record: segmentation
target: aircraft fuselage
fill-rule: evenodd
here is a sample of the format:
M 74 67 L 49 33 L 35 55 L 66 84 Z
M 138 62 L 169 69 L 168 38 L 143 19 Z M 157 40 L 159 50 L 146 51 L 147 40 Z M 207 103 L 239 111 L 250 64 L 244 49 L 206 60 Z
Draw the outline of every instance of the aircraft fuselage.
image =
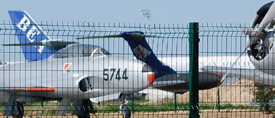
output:
M 103 56 L 94 58 L 90 57 L 63 58 L 55 59 L 50 58 L 46 60 L 42 61 L 38 61 L 16 64 L 8 66 L 4 66 L 0 70 L 2 77 L 1 87 L 3 96 L 0 100 L 3 101 L 8 101 L 8 94 L 5 93 L 5 91 L 14 91 L 14 95 L 15 94 L 23 99 L 22 101 L 27 101 L 27 102 L 36 101 L 38 96 L 41 96 L 41 98 L 56 99 L 65 97 L 75 99 L 84 99 L 107 95 L 116 93 L 129 94 L 136 92 L 148 87 L 150 84 L 148 83 L 147 76 L 148 72 L 146 73 L 142 73 L 142 70 L 144 63 L 132 58 L 114 56 L 108 55 L 110 56 Z M 53 88 L 55 92 L 33 92 L 27 91 L 28 87 L 38 88 L 37 87 Z M 24 96 L 37 96 L 33 98 L 25 97 L 25 100 L 24 100 Z

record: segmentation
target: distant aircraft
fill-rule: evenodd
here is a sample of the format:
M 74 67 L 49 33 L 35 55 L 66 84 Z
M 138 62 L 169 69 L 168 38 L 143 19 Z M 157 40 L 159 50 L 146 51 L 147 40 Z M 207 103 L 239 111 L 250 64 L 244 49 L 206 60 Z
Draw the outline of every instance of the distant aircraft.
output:
M 245 48 L 241 54 L 238 58 L 235 58 L 238 60 L 246 50 L 248 55 L 248 56 L 254 66 L 254 68 L 238 68 L 238 69 L 230 67 L 212 66 L 206 66 L 202 68 L 203 70 L 207 72 L 211 72 L 217 74 L 224 74 L 224 79 L 228 76 L 247 79 L 251 80 L 267 85 L 275 86 L 275 59 L 274 52 L 275 54 L 274 44 L 275 34 L 274 36 L 275 26 L 274 28 L 275 20 L 275 6 L 274 2 L 269 2 L 261 7 L 257 12 L 251 23 L 249 28 L 244 29 L 244 34 L 248 36 L 247 40 L 247 44 Z

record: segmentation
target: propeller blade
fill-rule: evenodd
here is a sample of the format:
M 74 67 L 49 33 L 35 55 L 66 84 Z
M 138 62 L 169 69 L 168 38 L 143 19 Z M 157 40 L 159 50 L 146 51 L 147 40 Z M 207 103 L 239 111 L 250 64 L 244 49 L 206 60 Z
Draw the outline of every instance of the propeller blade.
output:
M 220 84 L 222 84 L 226 78 L 228 74 L 232 69 L 240 58 L 250 46 L 250 43 L 248 43 L 245 48 L 240 55 L 231 66 L 230 70 L 229 70 L 223 75 L 221 81 L 220 79 Z

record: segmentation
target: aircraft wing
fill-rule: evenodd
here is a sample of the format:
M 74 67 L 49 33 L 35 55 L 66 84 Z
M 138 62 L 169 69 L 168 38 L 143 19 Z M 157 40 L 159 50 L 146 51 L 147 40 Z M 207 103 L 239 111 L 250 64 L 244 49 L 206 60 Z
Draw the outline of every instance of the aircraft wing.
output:
M 275 76 L 264 73 L 256 69 L 242 68 L 233 68 L 229 67 L 213 66 L 205 66 L 200 69 L 202 70 L 211 73 L 223 75 L 227 72 L 229 76 L 238 78 L 251 80 L 257 82 L 262 83 L 266 85 L 275 85 Z

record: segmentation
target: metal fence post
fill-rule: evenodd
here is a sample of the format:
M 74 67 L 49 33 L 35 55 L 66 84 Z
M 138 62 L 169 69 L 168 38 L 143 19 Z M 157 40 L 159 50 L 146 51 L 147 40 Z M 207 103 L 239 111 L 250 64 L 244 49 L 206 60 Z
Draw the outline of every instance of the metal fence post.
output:
M 177 111 L 177 101 L 176 96 L 177 98 L 176 93 L 174 93 L 174 110 L 175 114 Z
M 132 106 L 131 104 L 132 109 L 132 113 L 135 113 L 134 104 L 134 94 L 132 94 Z
M 189 118 L 199 118 L 199 113 L 198 96 L 198 79 L 199 75 L 198 70 L 198 62 L 199 40 L 199 34 L 198 30 L 199 30 L 197 21 L 193 23 L 189 23 L 189 57 L 190 61 L 189 72 L 189 82 L 190 80 L 189 89 L 190 93 L 189 102 Z

